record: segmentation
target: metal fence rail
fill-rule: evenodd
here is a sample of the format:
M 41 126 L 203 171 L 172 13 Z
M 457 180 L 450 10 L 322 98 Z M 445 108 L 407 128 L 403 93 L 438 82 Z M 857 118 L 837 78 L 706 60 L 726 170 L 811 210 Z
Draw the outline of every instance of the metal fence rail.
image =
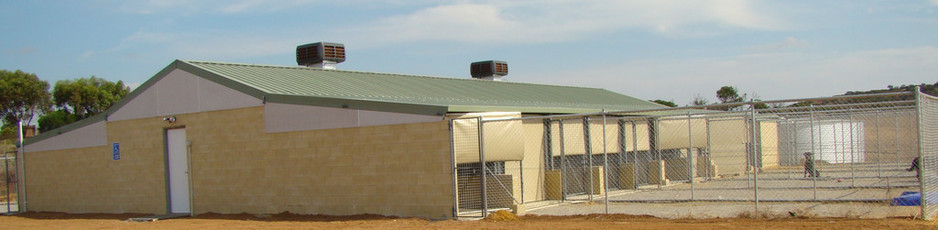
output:
M 458 163 L 455 168 L 459 216 L 483 216 L 488 212 L 499 209 L 526 210 L 530 213 L 556 215 L 599 213 L 621 213 L 684 217 L 733 216 L 742 214 L 881 217 L 911 215 L 930 217 L 937 211 L 938 196 L 929 201 L 930 194 L 938 194 L 938 103 L 938 99 L 918 93 L 892 93 L 885 94 L 785 100 L 638 111 L 621 111 L 579 115 L 452 119 L 454 126 L 474 124 L 475 135 L 454 135 L 454 149 L 476 146 L 474 163 Z M 922 206 L 897 206 L 893 199 L 908 192 L 923 192 Z M 920 157 L 922 177 L 918 177 L 910 164 Z M 467 154 L 454 150 L 454 159 Z M 506 154 L 523 158 L 505 157 Z

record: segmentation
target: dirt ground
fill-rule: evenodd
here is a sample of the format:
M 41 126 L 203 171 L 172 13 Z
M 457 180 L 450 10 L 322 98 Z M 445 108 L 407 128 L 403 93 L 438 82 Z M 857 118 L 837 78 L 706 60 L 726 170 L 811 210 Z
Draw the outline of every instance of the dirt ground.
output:
M 26 213 L 13 216 L 0 216 L 0 229 L 133 229 L 137 230 L 152 229 L 519 229 L 604 229 L 608 228 L 621 229 L 677 229 L 681 228 L 700 229 L 869 229 L 938 229 L 936 222 L 903 218 L 877 219 L 811 218 L 785 218 L 777 219 L 743 218 L 681 219 L 665 219 L 648 216 L 620 215 L 546 216 L 526 215 L 514 220 L 457 220 L 433 221 L 411 218 L 399 218 L 369 215 L 349 216 L 326 216 L 279 214 L 271 216 L 205 214 L 194 217 L 162 220 L 151 222 L 126 222 L 128 218 L 146 216 L 138 214 L 73 214 L 51 213 Z

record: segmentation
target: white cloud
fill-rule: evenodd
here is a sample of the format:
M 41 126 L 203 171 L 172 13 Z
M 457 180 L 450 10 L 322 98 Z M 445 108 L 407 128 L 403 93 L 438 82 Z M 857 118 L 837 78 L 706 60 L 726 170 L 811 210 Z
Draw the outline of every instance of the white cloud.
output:
M 241 0 L 232 2 L 226 1 L 227 5 L 223 4 L 217 8 L 217 11 L 223 13 L 240 13 L 254 11 L 261 11 L 272 12 L 304 5 L 311 4 L 317 2 L 316 0 Z
M 934 5 L 938 5 L 938 0 L 930 0 L 930 3 Z
M 306 41 L 302 40 L 302 36 L 290 36 L 282 34 L 276 36 L 263 33 L 233 32 L 212 30 L 205 30 L 197 33 L 175 32 L 159 32 L 139 31 L 124 38 L 117 44 L 109 49 L 97 51 L 89 50 L 79 56 L 83 59 L 118 54 L 128 57 L 140 58 L 146 56 L 158 56 L 165 55 L 171 58 L 211 60 L 228 60 L 286 54 L 293 52 L 291 48 Z
M 775 43 L 763 45 L 747 47 L 747 51 L 754 52 L 769 52 L 788 49 L 802 48 L 812 46 L 808 41 L 798 39 L 794 37 L 788 37 L 783 41 Z
M 898 49 L 887 49 L 842 53 L 777 53 L 749 54 L 720 58 L 659 59 L 626 62 L 613 66 L 583 67 L 568 71 L 535 73 L 526 76 L 514 75 L 517 81 L 535 81 L 553 84 L 574 85 L 603 88 L 645 99 L 659 99 L 672 100 L 681 105 L 689 104 L 696 94 L 715 100 L 714 92 L 720 87 L 726 85 L 736 86 L 742 93 L 757 94 L 765 100 L 830 96 L 858 90 L 882 89 L 889 85 L 936 83 L 934 73 L 938 71 L 938 48 L 930 46 Z
M 202 0 L 198 1 L 178 0 L 147 0 L 143 1 L 120 1 L 117 9 L 123 12 L 134 14 L 152 14 L 172 12 L 185 14 L 196 13 L 203 13 L 207 12 L 229 14 L 235 13 L 254 12 L 270 12 L 293 8 L 297 6 L 310 4 L 316 2 L 316 0 L 239 0 L 235 1 L 217 0 Z
M 198 4 L 191 2 L 193 1 L 179 0 L 144 0 L 142 1 L 118 1 L 120 5 L 116 8 L 124 13 L 139 14 L 152 14 L 172 10 L 178 10 L 181 8 L 190 8 Z
M 700 34 L 712 34 L 727 28 L 774 30 L 788 27 L 781 20 L 773 16 L 772 12 L 758 7 L 750 1 L 741 0 L 702 2 L 695 1 L 607 0 L 589 1 L 555 1 L 551 2 L 533 1 L 512 2 L 488 1 L 443 5 L 425 8 L 405 14 L 383 18 L 364 26 L 346 31 L 355 37 L 381 38 L 387 42 L 432 41 L 513 42 L 520 43 L 566 41 L 599 33 L 606 33 L 629 29 L 644 29 L 666 35 L 681 36 Z

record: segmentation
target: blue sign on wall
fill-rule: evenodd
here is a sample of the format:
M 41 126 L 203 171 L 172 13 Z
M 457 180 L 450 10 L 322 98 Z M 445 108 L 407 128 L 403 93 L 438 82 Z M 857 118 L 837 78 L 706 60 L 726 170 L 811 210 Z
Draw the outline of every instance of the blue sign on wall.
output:
M 119 144 L 120 143 L 116 142 L 114 143 L 113 144 L 113 160 L 120 160 L 120 149 Z

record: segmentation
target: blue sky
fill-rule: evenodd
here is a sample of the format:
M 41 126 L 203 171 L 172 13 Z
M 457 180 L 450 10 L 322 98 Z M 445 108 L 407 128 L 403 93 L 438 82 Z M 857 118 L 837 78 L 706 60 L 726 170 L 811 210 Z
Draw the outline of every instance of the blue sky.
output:
M 884 1 L 665 1 L 659 0 L 563 1 L 366 1 L 266 0 L 140 1 L 103 0 L 93 1 L 0 1 L 0 69 L 28 71 L 50 82 L 92 76 L 139 85 L 176 59 L 198 60 L 294 66 L 295 45 L 321 41 L 345 43 L 349 59 L 338 65 L 339 69 L 463 78 L 469 78 L 469 62 L 493 59 L 508 61 L 510 69 L 507 81 L 580 86 L 603 88 L 644 99 L 669 99 L 682 106 L 690 103 L 697 94 L 714 103 L 716 90 L 722 85 L 734 85 L 741 91 L 765 100 L 838 95 L 850 90 L 870 90 L 895 85 L 938 82 L 938 0 Z

